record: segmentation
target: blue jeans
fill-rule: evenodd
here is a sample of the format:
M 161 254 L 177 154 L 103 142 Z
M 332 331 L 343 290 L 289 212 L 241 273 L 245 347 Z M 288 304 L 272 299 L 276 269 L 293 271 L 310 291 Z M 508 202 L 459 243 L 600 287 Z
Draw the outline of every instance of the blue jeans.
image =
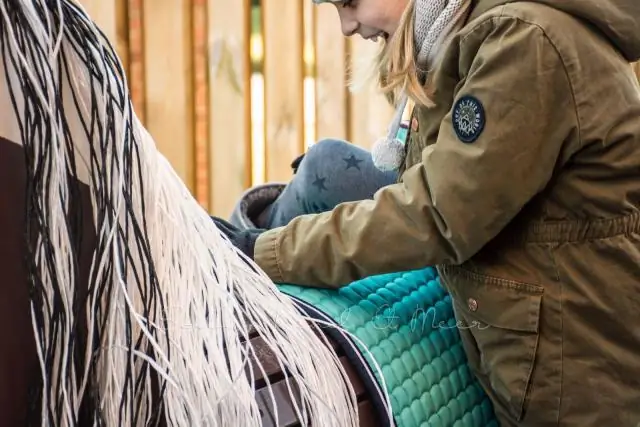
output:
M 369 152 L 345 141 L 332 139 L 324 139 L 311 146 L 300 163 L 297 172 L 276 200 L 261 215 L 264 228 L 272 228 L 284 225 L 299 215 L 328 211 L 343 202 L 371 199 L 376 191 L 385 186 L 395 183 L 397 179 L 397 172 L 382 172 L 374 166 Z

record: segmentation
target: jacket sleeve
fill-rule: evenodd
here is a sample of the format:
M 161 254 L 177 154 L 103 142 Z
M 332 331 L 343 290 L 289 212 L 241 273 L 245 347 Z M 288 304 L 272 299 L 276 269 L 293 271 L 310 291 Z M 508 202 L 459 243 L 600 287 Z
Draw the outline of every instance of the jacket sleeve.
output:
M 533 197 L 545 187 L 570 141 L 577 141 L 577 117 L 569 80 L 563 62 L 554 46 L 539 27 L 513 18 L 495 17 L 476 26 L 460 42 L 460 69 L 465 71 L 454 101 L 471 99 L 471 107 L 479 107 L 485 114 L 469 128 L 455 127 L 454 122 L 462 123 L 454 108 L 443 118 L 436 143 L 423 150 L 420 163 L 408 169 L 403 176 L 403 182 L 380 189 L 372 200 L 345 203 L 326 213 L 299 217 L 283 228 L 271 230 L 261 235 L 256 244 L 255 261 L 275 282 L 324 287 L 338 287 L 369 275 L 408 270 L 441 264 L 464 263 L 501 231 Z M 476 132 L 477 138 L 470 143 L 465 131 Z

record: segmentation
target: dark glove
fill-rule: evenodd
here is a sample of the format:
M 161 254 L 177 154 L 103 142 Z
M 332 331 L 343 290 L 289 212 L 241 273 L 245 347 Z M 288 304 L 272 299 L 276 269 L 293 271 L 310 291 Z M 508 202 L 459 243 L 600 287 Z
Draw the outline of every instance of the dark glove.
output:
M 305 154 L 301 154 L 301 155 L 294 159 L 291 164 L 291 168 L 293 169 L 293 173 L 296 174 L 300 165 L 300 164 L 305 156 Z
M 214 222 L 219 230 L 226 235 L 233 245 L 247 256 L 253 260 L 255 244 L 258 236 L 267 230 L 261 229 L 251 229 L 241 230 L 228 222 L 220 218 L 211 216 L 211 218 Z

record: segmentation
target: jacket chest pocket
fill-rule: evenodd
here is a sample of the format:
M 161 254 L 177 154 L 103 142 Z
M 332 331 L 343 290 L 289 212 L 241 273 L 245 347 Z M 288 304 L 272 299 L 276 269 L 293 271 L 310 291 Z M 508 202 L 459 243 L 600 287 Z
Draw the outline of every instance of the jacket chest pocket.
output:
M 488 385 L 503 403 L 508 411 L 519 421 L 523 418 L 526 399 L 530 390 L 531 375 L 535 364 L 539 337 L 539 329 L 541 305 L 543 290 L 542 286 L 501 279 L 468 271 L 458 267 L 446 267 L 441 269 L 441 280 L 451 295 L 465 350 L 472 368 L 488 381 Z

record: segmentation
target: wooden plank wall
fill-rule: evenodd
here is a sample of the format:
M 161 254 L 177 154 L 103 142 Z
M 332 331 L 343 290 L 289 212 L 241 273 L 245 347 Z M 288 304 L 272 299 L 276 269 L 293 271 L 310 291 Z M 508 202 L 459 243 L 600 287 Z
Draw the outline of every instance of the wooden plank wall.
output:
M 393 112 L 385 100 L 370 87 L 354 93 L 348 89 L 348 70 L 358 71 L 358 64 L 376 53 L 377 45 L 355 38 L 346 40 L 341 33 L 337 14 L 331 5 L 313 6 L 311 1 L 262 0 L 260 9 L 252 8 L 250 0 L 79 0 L 114 44 L 126 69 L 135 110 L 155 140 L 160 150 L 169 160 L 203 207 L 214 215 L 228 216 L 241 193 L 250 186 L 267 181 L 286 181 L 291 178 L 290 162 L 316 140 L 329 137 L 344 139 L 367 148 L 384 133 Z M 640 65 L 633 67 L 640 78 Z
M 351 67 L 350 58 L 370 51 L 376 46 L 359 41 L 347 41 L 341 34 L 337 15 L 331 6 L 314 7 L 311 2 L 262 0 L 257 20 L 249 0 L 79 0 L 114 43 L 126 69 L 135 110 L 155 140 L 159 149 L 168 159 L 202 205 L 213 214 L 227 216 L 243 191 L 253 185 L 273 181 L 286 181 L 291 178 L 290 162 L 317 139 L 330 137 L 345 139 L 366 147 L 382 134 L 391 116 L 390 106 L 370 89 L 354 95 L 347 88 L 347 70 Z
M 208 34 L 205 39 L 208 44 L 208 84 L 206 89 L 209 94 L 209 150 L 208 187 L 203 193 L 208 194 L 209 203 L 204 205 L 215 215 L 228 215 L 240 194 L 252 184 L 251 117 L 251 84 L 250 36 L 251 14 L 250 0 L 208 0 Z
M 294 158 L 304 151 L 304 79 L 303 46 L 304 42 L 303 25 L 303 1 L 262 0 L 262 13 L 264 48 L 265 110 L 265 137 L 266 181 L 285 181 L 291 176 L 289 165 Z

